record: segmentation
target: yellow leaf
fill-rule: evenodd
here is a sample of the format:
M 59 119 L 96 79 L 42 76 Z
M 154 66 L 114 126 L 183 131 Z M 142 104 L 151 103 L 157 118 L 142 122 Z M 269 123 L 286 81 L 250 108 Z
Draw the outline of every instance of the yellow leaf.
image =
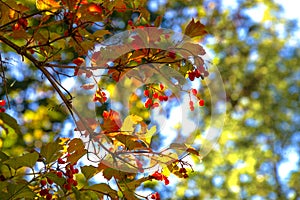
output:
M 54 12 L 55 12 L 61 7 L 60 3 L 57 2 L 53 0 L 36 0 L 36 6 L 38 10 L 48 10 Z M 44 14 L 49 15 L 54 14 L 50 12 L 47 12 Z
M 136 124 L 137 124 L 143 121 L 144 120 L 140 117 L 136 115 L 130 115 L 126 117 L 123 124 L 121 128 L 121 131 L 128 132 L 133 132 Z

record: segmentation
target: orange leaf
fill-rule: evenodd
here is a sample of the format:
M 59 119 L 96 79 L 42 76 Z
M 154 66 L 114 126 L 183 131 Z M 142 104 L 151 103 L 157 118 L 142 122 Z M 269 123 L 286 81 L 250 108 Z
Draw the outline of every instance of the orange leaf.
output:
M 109 132 L 118 131 L 120 128 L 122 124 L 122 122 L 120 118 L 120 114 L 116 111 L 112 110 L 110 110 L 108 114 L 107 114 L 103 120 L 103 124 L 101 124 L 101 127 L 104 131 Z
M 205 29 L 205 26 L 204 25 L 200 23 L 200 21 L 195 22 L 193 18 L 192 20 L 187 26 L 185 30 L 184 34 L 192 38 L 195 37 L 199 36 L 203 36 L 208 33 Z
M 62 7 L 61 6 L 60 3 L 56 2 L 58 1 L 52 0 L 36 0 L 36 6 L 38 10 L 51 10 L 52 12 L 56 12 L 58 8 Z M 46 12 L 47 15 L 51 15 L 53 13 Z
M 90 4 L 88 8 L 88 11 L 92 13 L 96 13 L 101 14 L 102 13 L 102 9 L 99 5 L 95 4 Z
M 83 58 L 79 57 L 75 59 L 72 61 L 72 62 L 78 66 L 80 66 L 85 60 Z

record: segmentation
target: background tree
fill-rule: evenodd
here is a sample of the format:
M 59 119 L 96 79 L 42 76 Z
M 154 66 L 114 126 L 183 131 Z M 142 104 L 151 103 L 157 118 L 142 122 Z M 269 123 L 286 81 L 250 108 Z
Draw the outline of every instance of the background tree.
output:
M 273 1 L 267 0 L 263 1 L 238 1 L 228 6 L 226 1 L 198 1 L 196 6 L 194 2 L 170 1 L 152 10 L 157 14 L 164 14 L 163 26 L 170 28 L 180 29 L 186 18 L 193 17 L 200 17 L 211 34 L 204 43 L 214 56 L 214 64 L 218 66 L 225 85 L 227 97 L 227 118 L 217 149 L 208 155 L 186 182 L 179 182 L 176 186 L 176 192 L 166 192 L 164 198 L 175 199 L 299 199 L 299 189 L 298 185 L 299 175 L 299 67 L 299 60 L 297 56 L 299 52 L 299 43 L 296 38 L 296 32 L 299 28 L 296 20 L 285 19 L 282 14 L 283 8 Z

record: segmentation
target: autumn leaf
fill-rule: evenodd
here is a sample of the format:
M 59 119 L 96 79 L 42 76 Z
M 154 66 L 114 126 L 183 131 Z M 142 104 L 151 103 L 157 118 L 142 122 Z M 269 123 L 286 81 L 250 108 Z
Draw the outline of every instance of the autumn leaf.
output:
M 116 139 L 125 145 L 126 148 L 130 150 L 139 149 L 143 149 L 147 148 L 146 144 L 142 140 L 138 140 L 140 139 L 136 137 L 135 136 L 122 134 L 119 134 L 115 136 Z
M 199 36 L 203 36 L 207 34 L 208 33 L 205 29 L 205 26 L 204 25 L 200 23 L 200 21 L 195 22 L 194 18 L 193 18 L 190 23 L 189 23 L 185 29 L 185 30 L 184 34 L 192 38 L 195 37 Z
M 38 10 L 51 10 L 52 12 L 56 12 L 58 9 L 59 8 L 61 7 L 60 3 L 59 3 L 54 0 L 36 0 L 36 6 Z M 49 15 L 50 15 L 54 13 L 47 12 L 44 14 Z
M 104 117 L 103 119 L 103 123 L 100 125 L 102 129 L 106 132 L 110 132 L 117 131 L 119 130 L 122 124 L 122 122 L 120 118 L 120 114 L 117 111 L 111 110 L 108 113 L 108 111 L 103 113 Z

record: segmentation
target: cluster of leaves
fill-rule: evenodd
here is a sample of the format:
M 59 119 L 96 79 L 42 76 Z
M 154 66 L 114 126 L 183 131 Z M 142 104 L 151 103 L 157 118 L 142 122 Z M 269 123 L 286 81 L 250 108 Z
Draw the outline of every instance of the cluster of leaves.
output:
M 1 17 L 0 22 L 0 34 L 1 48 L 6 52 L 13 51 L 21 56 L 23 60 L 38 69 L 50 83 L 70 112 L 76 123 L 75 131 L 80 132 L 81 137 L 89 140 L 76 138 L 72 139 L 62 138 L 42 144 L 40 148 L 36 147 L 28 150 L 18 157 L 13 157 L 4 151 L 0 151 L 0 179 L 0 199 L 14 199 L 23 198 L 27 199 L 40 198 L 52 199 L 63 198 L 81 199 L 89 197 L 93 199 L 108 196 L 112 199 L 122 198 L 127 199 L 160 199 L 158 192 L 145 196 L 141 196 L 135 193 L 135 189 L 147 181 L 157 180 L 169 184 L 168 174 L 172 173 L 181 178 L 188 178 L 187 171 L 185 166 L 192 167 L 171 150 L 179 146 L 175 144 L 166 149 L 156 152 L 150 147 L 151 140 L 156 131 L 156 126 L 149 128 L 143 118 L 136 115 L 129 115 L 122 121 L 120 113 L 115 110 L 107 108 L 101 110 L 100 120 L 86 118 L 81 116 L 72 105 L 72 96 L 59 82 L 60 77 L 78 76 L 95 77 L 94 70 L 99 68 L 107 70 L 105 76 L 101 81 L 80 86 L 85 90 L 90 90 L 97 87 L 92 101 L 102 104 L 107 103 L 109 96 L 104 87 L 109 83 L 116 84 L 123 79 L 130 78 L 137 75 L 135 70 L 146 64 L 165 64 L 155 69 L 160 74 L 168 74 L 168 68 L 177 71 L 181 76 L 171 73 L 168 78 L 174 78 L 179 83 L 171 83 L 177 88 L 184 84 L 185 79 L 193 81 L 197 78 L 204 79 L 208 74 L 203 58 L 205 52 L 201 45 L 193 43 L 192 38 L 203 37 L 206 33 L 204 25 L 194 19 L 189 23 L 184 32 L 185 37 L 190 38 L 175 42 L 170 34 L 158 28 L 150 29 L 160 25 L 161 20 L 160 16 L 151 25 L 149 13 L 144 7 L 145 1 L 103 1 L 100 5 L 97 1 L 75 0 L 66 0 L 59 2 L 52 0 L 37 0 L 35 5 L 27 5 L 14 1 L 0 1 L 0 6 Z M 90 52 L 94 50 L 96 44 L 100 42 L 115 31 L 112 21 L 113 17 L 125 12 L 132 13 L 138 13 L 138 18 L 127 22 L 128 30 L 135 31 L 140 34 L 133 36 L 126 46 L 129 50 L 125 53 L 117 53 L 124 51 L 124 44 L 102 48 L 91 57 L 91 67 L 86 66 L 85 61 Z M 167 101 L 176 97 L 165 93 L 168 88 L 162 83 L 147 85 L 143 92 L 147 98 L 144 105 L 148 110 L 160 106 L 159 102 Z M 5 100 L 0 101 L 0 125 L 3 129 L 1 134 L 8 134 L 14 132 L 22 136 L 22 130 L 15 119 L 4 111 Z M 89 180 L 101 172 L 107 181 L 115 181 L 118 189 L 114 189 L 107 183 L 89 184 Z M 99 158 L 95 166 L 87 165 L 78 166 L 79 160 L 84 157 L 89 158 L 93 156 Z M 200 155 L 196 149 L 183 145 L 179 145 L 188 154 Z M 196 89 L 186 91 L 198 98 L 200 107 L 205 104 Z M 144 173 L 144 170 L 159 165 L 160 170 L 151 174 Z M 151 77 L 153 72 L 144 70 L 145 76 L 139 76 L 142 82 L 147 82 L 142 77 Z M 140 172 L 145 174 L 142 178 L 137 178 Z M 149 42 L 153 42 L 154 46 L 147 47 Z M 169 47 L 165 49 L 160 48 L 161 44 Z M 123 55 L 117 58 L 111 56 L 116 54 Z M 190 103 L 191 111 L 195 108 Z M 90 146 L 95 149 L 91 153 Z M 4 63 L 1 59 L 1 69 Z M 0 76 L 4 81 L 6 76 Z M 105 157 L 101 155 L 104 151 Z

